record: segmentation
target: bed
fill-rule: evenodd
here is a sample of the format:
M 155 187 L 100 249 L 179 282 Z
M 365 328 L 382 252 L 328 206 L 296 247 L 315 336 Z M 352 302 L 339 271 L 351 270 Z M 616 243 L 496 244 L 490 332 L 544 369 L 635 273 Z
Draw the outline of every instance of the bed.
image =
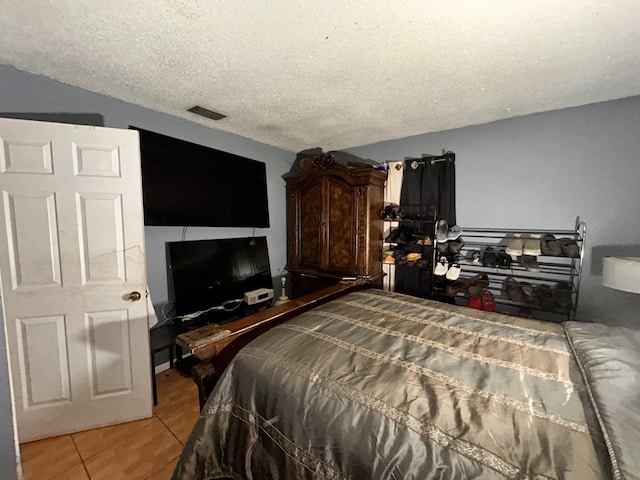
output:
M 492 478 L 543 479 L 639 479 L 640 457 L 635 450 L 640 444 L 640 333 L 626 328 L 576 322 L 558 324 L 478 311 L 374 289 L 353 292 L 304 313 L 264 333 L 239 351 L 226 369 L 204 407 L 174 471 L 174 480 L 230 478 L 255 479 L 487 479 Z

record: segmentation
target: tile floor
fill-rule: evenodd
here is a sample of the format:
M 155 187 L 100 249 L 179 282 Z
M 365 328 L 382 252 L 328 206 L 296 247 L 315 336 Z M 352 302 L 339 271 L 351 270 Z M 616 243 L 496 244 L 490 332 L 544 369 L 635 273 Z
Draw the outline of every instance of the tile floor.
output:
M 184 444 L 199 414 L 197 387 L 191 378 L 174 369 L 157 374 L 158 402 L 151 418 L 32 442 L 21 445 L 22 465 L 25 480 L 51 480 L 55 479 L 76 480 L 116 480 L 123 479 L 158 480 L 169 479 Z

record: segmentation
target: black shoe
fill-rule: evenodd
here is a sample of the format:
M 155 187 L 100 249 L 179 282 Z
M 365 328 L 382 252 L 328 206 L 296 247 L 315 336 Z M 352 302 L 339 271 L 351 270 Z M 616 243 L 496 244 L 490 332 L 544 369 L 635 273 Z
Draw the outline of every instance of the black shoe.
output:
M 386 237 L 384 241 L 388 243 L 398 242 L 399 232 L 397 228 L 396 228 L 391 230 L 390 234 Z
M 553 293 L 554 299 L 558 306 L 565 309 L 570 307 L 572 304 L 572 289 L 571 285 L 567 282 L 560 282 L 555 285 L 553 289 Z
M 506 254 L 505 250 L 501 250 L 501 251 L 497 253 L 496 259 L 496 263 L 499 269 L 500 268 L 507 269 L 511 268 L 511 264 L 512 260 L 510 255 Z
M 492 247 L 487 247 L 483 253 L 482 256 L 482 265 L 485 267 L 496 267 L 497 263 L 497 257 L 496 253 Z
M 547 285 L 543 284 L 538 286 L 535 291 L 535 300 L 537 304 L 544 310 L 549 311 L 553 311 L 558 306 L 554 297 L 554 293 L 551 288 Z

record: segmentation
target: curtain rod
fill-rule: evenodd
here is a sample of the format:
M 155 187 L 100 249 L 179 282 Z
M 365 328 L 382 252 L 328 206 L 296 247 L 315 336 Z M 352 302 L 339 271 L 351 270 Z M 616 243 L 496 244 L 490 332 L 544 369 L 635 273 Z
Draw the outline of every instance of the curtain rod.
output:
M 444 151 L 443 149 L 443 154 L 438 156 L 424 157 L 420 160 L 416 159 L 411 162 L 410 165 L 413 170 L 417 169 L 419 165 L 424 165 L 426 161 L 429 161 L 431 165 L 441 162 L 447 161 L 451 161 L 455 160 L 455 153 L 451 151 Z

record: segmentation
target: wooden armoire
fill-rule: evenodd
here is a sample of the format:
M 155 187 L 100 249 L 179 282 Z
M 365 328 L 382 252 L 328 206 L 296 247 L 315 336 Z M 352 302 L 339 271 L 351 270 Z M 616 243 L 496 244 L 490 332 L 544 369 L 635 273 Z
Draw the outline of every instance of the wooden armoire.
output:
M 382 281 L 381 249 L 382 245 L 382 222 L 380 215 L 384 202 L 383 196 L 386 173 L 369 166 L 363 167 L 351 167 L 338 163 L 332 154 L 323 154 L 301 160 L 302 172 L 297 176 L 287 178 L 287 217 L 288 259 L 287 266 L 293 298 L 315 291 L 343 280 L 359 280 L 381 287 Z

